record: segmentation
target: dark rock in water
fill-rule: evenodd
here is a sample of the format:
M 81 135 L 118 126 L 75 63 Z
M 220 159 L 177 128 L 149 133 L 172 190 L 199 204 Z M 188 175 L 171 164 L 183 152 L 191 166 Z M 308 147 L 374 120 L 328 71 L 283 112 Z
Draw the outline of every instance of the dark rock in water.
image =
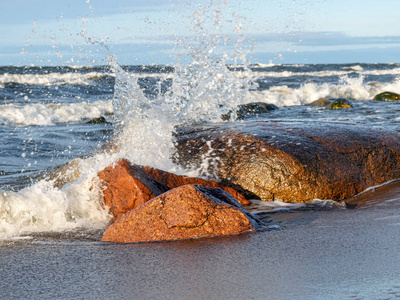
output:
M 86 124 L 104 124 L 108 123 L 104 117 L 102 115 L 101 117 L 93 119 L 85 123 Z
M 115 219 L 118 218 L 124 214 L 148 201 L 157 196 L 171 189 L 188 184 L 201 184 L 205 186 L 223 189 L 235 198 L 243 205 L 248 205 L 252 203 L 244 198 L 245 197 L 231 187 L 225 187 L 214 181 L 209 181 L 199 178 L 181 176 L 149 167 L 140 166 L 130 164 L 127 160 L 121 159 L 102 171 L 98 174 L 103 191 L 104 204 L 108 206 Z
M 131 211 L 120 218 L 106 229 L 103 235 L 102 241 L 125 243 L 146 242 L 176 240 L 218 236 L 233 235 L 255 230 L 261 226 L 261 222 L 253 217 L 229 194 L 218 188 L 209 188 L 199 185 L 185 185 L 166 192 Z
M 323 97 L 308 104 L 310 106 L 325 106 L 331 104 L 336 98 L 327 97 Z
M 267 113 L 278 108 L 276 105 L 260 102 L 252 102 L 254 103 L 242 104 L 244 105 L 239 105 L 237 111 L 236 110 L 237 118 L 238 120 L 242 120 L 255 115 Z M 233 111 L 231 111 L 226 114 L 222 115 L 221 118 L 223 120 L 230 120 L 232 112 Z
M 400 95 L 392 92 L 385 91 L 385 92 L 380 93 L 376 95 L 373 99 L 375 101 L 396 101 L 400 100 Z
M 178 134 L 176 143 L 177 151 L 175 158 L 176 162 L 187 167 L 199 167 L 205 158 L 215 164 L 207 171 L 212 177 L 219 178 L 222 184 L 233 186 L 244 194 L 247 198 L 260 199 L 266 201 L 279 200 L 289 202 L 307 202 L 317 198 L 322 199 L 342 200 L 353 196 L 369 187 L 400 177 L 400 135 L 393 132 L 387 132 L 351 125 L 315 122 L 300 123 L 291 122 L 249 121 L 245 123 L 222 124 L 181 129 Z
M 326 108 L 326 109 L 333 110 L 349 108 L 353 108 L 353 107 L 349 100 L 348 100 L 344 98 L 338 98 L 329 105 Z

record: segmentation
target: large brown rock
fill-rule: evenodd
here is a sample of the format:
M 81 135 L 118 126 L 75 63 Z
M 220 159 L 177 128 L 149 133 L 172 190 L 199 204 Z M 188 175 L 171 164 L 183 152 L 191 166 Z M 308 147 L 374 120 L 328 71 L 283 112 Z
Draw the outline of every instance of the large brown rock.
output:
M 153 199 L 131 211 L 120 218 L 107 228 L 103 235 L 102 241 L 126 243 L 176 240 L 215 236 L 234 235 L 253 230 L 260 227 L 261 223 L 247 212 L 243 208 L 232 196 L 221 189 L 217 188 L 210 188 L 199 185 L 185 185 L 169 191 Z
M 131 164 L 126 159 L 121 159 L 116 162 L 102 171 L 98 175 L 103 190 L 104 204 L 108 206 L 114 217 L 118 218 L 124 214 L 155 197 L 171 189 L 188 184 L 200 184 L 210 187 L 221 188 L 229 193 L 243 205 L 249 205 L 250 201 L 246 200 L 242 195 L 230 187 L 225 187 L 213 181 L 209 181 L 199 178 L 181 176 L 149 167 L 140 166 Z
M 251 121 L 236 123 L 194 127 L 180 130 L 177 136 L 177 151 L 175 161 L 187 167 L 199 167 L 205 158 L 216 163 L 207 172 L 221 179 L 221 184 L 233 186 L 244 194 L 246 198 L 253 197 L 266 201 L 279 200 L 289 202 L 307 202 L 317 198 L 324 199 L 342 200 L 353 196 L 369 187 L 400 177 L 400 137 L 398 133 L 381 131 L 349 124 L 314 122 L 301 123 L 297 122 Z

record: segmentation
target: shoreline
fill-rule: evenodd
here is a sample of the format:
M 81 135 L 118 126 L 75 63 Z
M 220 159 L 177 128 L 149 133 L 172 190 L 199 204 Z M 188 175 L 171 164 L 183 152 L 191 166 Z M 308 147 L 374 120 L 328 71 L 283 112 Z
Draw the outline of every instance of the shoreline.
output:
M 4 247 L 0 247 L 0 261 L 3 266 L 0 287 L 6 299 L 19 299 L 25 297 L 47 299 L 61 298 L 65 299 L 132 298 L 163 299 L 218 299 L 222 298 L 245 299 L 365 299 L 392 298 L 400 296 L 400 258 L 398 254 L 400 243 L 400 201 L 396 200 L 365 208 L 306 212 L 278 213 L 268 216 L 272 221 L 280 226 L 283 230 L 270 230 L 257 233 L 228 237 L 157 243 L 126 244 L 122 245 L 84 240 L 50 238 L 19 241 Z

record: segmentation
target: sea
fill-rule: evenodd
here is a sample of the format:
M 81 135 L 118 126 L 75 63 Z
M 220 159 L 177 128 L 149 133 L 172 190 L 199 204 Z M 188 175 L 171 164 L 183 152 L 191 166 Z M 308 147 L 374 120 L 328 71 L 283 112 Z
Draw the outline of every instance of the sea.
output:
M 248 118 L 280 121 L 345 123 L 400 132 L 400 102 L 371 101 L 376 94 L 386 91 L 400 92 L 400 63 L 306 64 L 228 64 L 214 60 L 178 65 L 119 66 L 112 56 L 106 66 L 0 66 L 0 225 L 1 299 L 312 299 L 394 299 L 400 297 L 400 201 L 395 199 L 369 208 L 351 210 L 333 205 L 308 205 L 277 202 L 265 204 L 254 201 L 252 212 L 268 221 L 268 230 L 242 236 L 176 242 L 121 245 L 101 242 L 101 236 L 110 221 L 109 211 L 101 205 L 95 175 L 118 158 L 124 157 L 138 164 L 151 166 L 179 174 L 200 176 L 199 170 L 186 170 L 172 162 L 174 127 L 224 122 L 221 115 L 235 109 L 238 105 L 253 102 L 263 102 L 277 105 L 280 109 Z M 323 97 L 346 98 L 352 103 L 353 109 L 329 110 L 308 104 Z M 80 171 L 60 186 L 56 179 L 61 166 L 67 165 L 74 160 Z M 233 116 L 229 122 L 246 122 Z M 117 150 L 110 150 L 110 145 L 117 145 Z
M 172 161 L 176 128 L 224 123 L 236 125 L 257 119 L 265 121 L 307 123 L 319 126 L 324 123 L 349 124 L 399 133 L 400 129 L 400 101 L 389 102 L 373 101 L 374 96 L 385 91 L 400 93 L 400 63 L 299 64 L 269 63 L 250 63 L 251 51 L 246 34 L 242 31 L 244 20 L 230 8 L 227 1 L 211 1 L 210 5 L 187 4 L 194 36 L 177 37 L 172 64 L 122 65 L 118 56 L 107 43 L 111 40 L 91 37 L 84 27 L 79 35 L 85 42 L 85 56 L 98 51 L 106 55 L 99 63 L 89 59 L 87 65 L 71 65 L 71 58 L 59 65 L 0 66 L 0 272 L 0 299 L 296 299 L 400 299 L 400 198 L 387 197 L 385 202 L 348 210 L 343 204 L 327 199 L 317 199 L 307 204 L 254 201 L 248 211 L 265 222 L 265 230 L 236 236 L 153 243 L 121 244 L 102 242 L 101 237 L 111 220 L 109 211 L 103 204 L 96 174 L 120 158 L 125 158 L 135 164 L 150 166 L 177 174 L 212 178 L 211 160 L 205 157 L 199 169 L 186 169 Z M 235 112 L 240 104 L 262 102 L 276 105 L 279 109 L 241 119 L 237 118 Z M 347 98 L 352 104 L 352 109 L 330 110 L 309 104 L 321 98 Z M 235 34 L 226 35 L 226 26 L 233 26 Z M 230 120 L 222 120 L 221 115 L 231 115 Z M 232 19 L 225 22 L 224 13 Z

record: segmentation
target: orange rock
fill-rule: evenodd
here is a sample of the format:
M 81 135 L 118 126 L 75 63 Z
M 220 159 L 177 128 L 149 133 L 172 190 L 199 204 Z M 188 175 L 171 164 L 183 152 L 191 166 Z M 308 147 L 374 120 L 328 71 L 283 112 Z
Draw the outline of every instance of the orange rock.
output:
M 131 211 L 120 218 L 107 228 L 103 235 L 102 241 L 126 243 L 176 240 L 215 236 L 234 235 L 254 230 L 260 227 L 261 223 L 247 212 L 243 208 L 232 196 L 221 189 L 217 188 L 211 188 L 199 185 L 186 185 L 171 190 L 153 199 Z
M 125 160 L 118 160 L 116 163 L 106 168 L 98 174 L 101 183 L 104 189 L 103 191 L 104 199 L 104 204 L 109 207 L 111 212 L 116 219 L 129 211 L 155 197 L 156 196 L 153 191 L 140 180 L 132 176 L 130 164 Z
M 171 189 L 184 185 L 189 184 L 200 184 L 209 187 L 220 188 L 232 195 L 241 205 L 246 206 L 250 205 L 252 203 L 244 197 L 241 193 L 230 187 L 220 185 L 220 184 L 215 181 L 205 180 L 200 178 L 183 176 L 178 175 L 160 170 L 148 167 L 135 166 L 135 168 L 139 174 L 139 169 L 142 169 L 143 173 L 152 180 L 153 180 Z
M 221 188 L 228 192 L 243 205 L 249 205 L 250 201 L 246 200 L 243 195 L 233 189 L 228 187 L 224 187 L 213 181 L 208 181 L 203 179 L 176 175 L 168 172 L 152 168 L 135 165 L 131 165 L 126 159 L 120 159 L 115 163 L 102 171 L 98 174 L 104 193 L 104 204 L 108 206 L 115 219 L 118 218 L 124 214 L 148 201 L 153 198 L 171 189 L 188 184 L 200 184 L 211 187 Z

